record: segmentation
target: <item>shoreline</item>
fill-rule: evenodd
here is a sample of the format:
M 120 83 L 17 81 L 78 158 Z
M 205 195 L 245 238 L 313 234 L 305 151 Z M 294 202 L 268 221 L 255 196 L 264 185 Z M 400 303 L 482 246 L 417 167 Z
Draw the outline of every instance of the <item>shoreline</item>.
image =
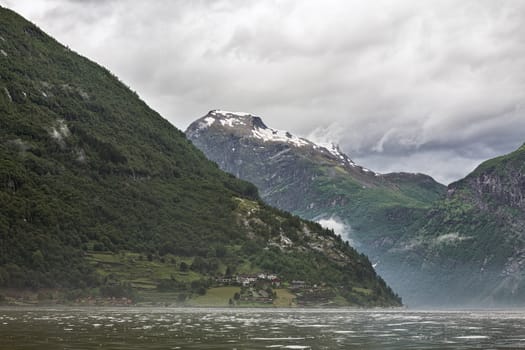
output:
M 223 287 L 208 288 L 206 295 L 190 295 L 184 300 L 177 300 L 173 293 L 164 293 L 144 294 L 137 290 L 132 296 L 99 296 L 96 290 L 84 291 L 76 291 L 57 289 L 32 290 L 28 289 L 0 289 L 0 307 L 117 307 L 121 308 L 132 307 L 157 308 L 216 308 L 239 309 L 247 308 L 268 309 L 368 309 L 406 308 L 405 306 L 391 305 L 361 305 L 343 304 L 334 299 L 322 299 L 317 302 L 313 300 L 306 302 L 297 299 L 297 295 L 286 289 L 277 289 L 273 299 L 263 301 L 238 299 L 233 302 L 234 290 Z

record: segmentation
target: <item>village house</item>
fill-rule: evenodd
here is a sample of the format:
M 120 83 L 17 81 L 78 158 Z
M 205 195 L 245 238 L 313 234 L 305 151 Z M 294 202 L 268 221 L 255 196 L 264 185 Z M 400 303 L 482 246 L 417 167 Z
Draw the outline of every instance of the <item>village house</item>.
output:
M 262 272 L 257 274 L 243 274 L 230 277 L 222 277 L 216 278 L 216 282 L 221 284 L 228 285 L 234 284 L 239 285 L 246 287 L 252 285 L 260 280 L 264 281 L 268 281 L 275 287 L 280 287 L 281 281 L 276 274 L 270 274 Z
M 291 284 L 291 288 L 294 289 L 304 289 L 306 286 L 306 282 L 301 280 L 293 280 Z
M 228 285 L 232 283 L 232 278 L 228 278 L 224 277 L 222 278 L 218 278 L 215 280 L 219 283 L 223 283 L 222 284 Z
M 236 278 L 237 283 L 238 283 L 245 287 L 249 286 L 257 281 L 258 278 L 257 275 L 238 275 Z

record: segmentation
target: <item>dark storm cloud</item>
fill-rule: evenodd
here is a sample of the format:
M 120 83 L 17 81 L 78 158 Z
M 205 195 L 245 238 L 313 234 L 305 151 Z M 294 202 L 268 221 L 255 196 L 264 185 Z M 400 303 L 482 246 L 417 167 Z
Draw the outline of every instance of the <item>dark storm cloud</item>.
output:
M 385 171 L 404 170 L 426 172 L 445 182 L 462 177 L 482 160 L 512 150 L 525 141 L 525 1 L 458 0 L 454 1 L 298 1 L 161 1 L 148 2 L 133 0 L 90 1 L 70 0 L 0 0 L 5 5 L 23 14 L 70 47 L 106 66 L 140 94 L 155 109 L 181 129 L 212 108 L 249 111 L 263 116 L 268 125 L 322 141 L 336 141 L 352 157 L 374 170 Z

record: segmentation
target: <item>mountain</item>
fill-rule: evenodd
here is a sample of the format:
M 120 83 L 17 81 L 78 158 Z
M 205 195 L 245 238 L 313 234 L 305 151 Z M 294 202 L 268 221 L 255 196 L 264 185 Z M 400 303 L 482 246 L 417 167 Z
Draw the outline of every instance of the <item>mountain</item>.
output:
M 511 306 L 522 305 L 525 301 L 525 212 L 525 145 L 512 153 L 486 161 L 463 179 L 448 186 L 446 198 L 436 203 L 420 222 L 413 226 L 414 233 L 399 240 L 394 250 L 401 252 L 396 258 L 404 264 L 412 264 L 410 260 L 421 262 L 412 277 L 399 277 L 406 282 L 410 278 L 417 277 L 421 283 L 418 288 L 436 301 L 452 305 L 457 304 L 470 304 L 476 306 Z M 429 271 L 433 278 L 428 278 Z M 436 291 L 436 285 L 441 287 Z
M 379 174 L 356 164 L 334 145 L 321 145 L 266 126 L 260 117 L 247 113 L 239 113 L 215 110 L 191 124 L 186 133 L 190 140 L 223 169 L 258 186 L 263 199 L 272 204 L 306 218 L 334 225 L 361 251 L 370 256 L 378 272 L 403 298 L 408 305 L 423 306 L 497 306 L 520 305 L 525 301 L 524 275 L 525 257 L 524 241 L 525 221 L 525 182 L 524 175 L 525 146 L 506 156 L 486 161 L 464 179 L 445 187 L 426 175 L 402 173 Z
M 183 300 L 192 295 L 203 294 L 225 277 L 261 272 L 276 274 L 285 288 L 295 280 L 311 286 L 328 303 L 334 300 L 343 305 L 400 305 L 400 300 L 374 271 L 368 259 L 351 248 L 331 231 L 261 203 L 256 187 L 220 170 L 187 140 L 183 134 L 140 100 L 138 96 L 104 68 L 73 52 L 12 11 L 0 7 L 0 292 L 29 289 L 52 291 L 37 296 L 53 298 L 56 290 L 63 290 L 72 300 L 91 296 L 151 296 L 156 293 L 166 298 Z M 300 290 L 294 295 L 299 301 L 307 292 Z
M 214 110 L 190 125 L 186 131 L 188 138 L 212 160 L 224 170 L 242 179 L 248 179 L 258 187 L 262 198 L 267 202 L 280 208 L 311 218 L 329 215 L 342 215 L 351 219 L 352 225 L 358 226 L 369 220 L 362 215 L 370 215 L 377 211 L 382 216 L 387 216 L 401 207 L 419 208 L 426 207 L 445 193 L 445 187 L 426 175 L 403 173 L 379 174 L 356 164 L 335 145 L 317 144 L 306 139 L 294 136 L 288 132 L 276 130 L 266 126 L 260 117 L 246 113 L 233 112 Z

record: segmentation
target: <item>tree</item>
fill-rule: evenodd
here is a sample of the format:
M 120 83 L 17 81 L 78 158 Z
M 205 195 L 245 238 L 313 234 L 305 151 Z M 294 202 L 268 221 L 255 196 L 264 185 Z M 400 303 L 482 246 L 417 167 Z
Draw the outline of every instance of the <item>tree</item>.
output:
M 32 262 L 34 267 L 38 269 L 43 269 L 44 267 L 44 257 L 41 251 L 39 250 L 37 250 L 33 252 L 32 257 Z
M 9 274 L 4 268 L 0 266 L 0 286 L 7 286 L 8 284 L 9 278 Z
M 219 258 L 226 256 L 227 252 L 227 248 L 223 245 L 217 245 L 215 248 L 215 256 Z

